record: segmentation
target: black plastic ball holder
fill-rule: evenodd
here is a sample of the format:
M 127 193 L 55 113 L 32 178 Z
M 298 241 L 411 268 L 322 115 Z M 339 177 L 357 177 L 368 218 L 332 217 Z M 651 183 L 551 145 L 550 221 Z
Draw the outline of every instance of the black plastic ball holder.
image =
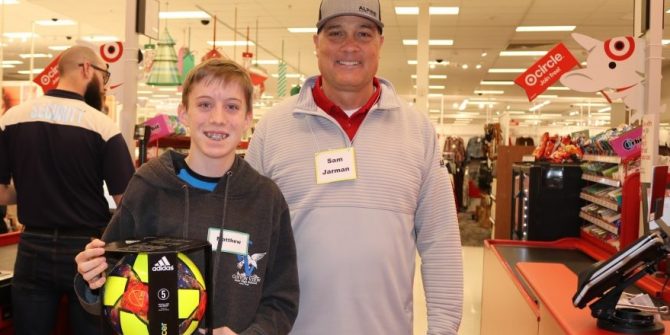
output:
M 129 240 L 106 243 L 105 250 L 108 258 L 121 258 L 127 254 L 147 253 L 149 264 L 153 264 L 165 256 L 171 264 L 177 264 L 177 253 L 187 253 L 202 252 L 204 260 L 204 269 L 200 269 L 204 277 L 206 288 L 208 290 L 205 315 L 205 324 L 202 328 L 206 328 L 208 335 L 212 334 L 211 322 L 212 318 L 211 300 L 212 294 L 208 291 L 212 289 L 210 269 L 211 259 L 211 244 L 206 241 L 171 238 L 148 237 L 141 240 Z M 160 270 L 149 269 L 149 282 L 148 286 L 149 298 L 149 308 L 148 313 L 149 321 L 149 335 L 179 335 L 179 328 L 177 314 L 178 305 L 177 296 L 177 274 L 176 267 L 172 270 L 158 269 Z M 175 293 L 166 295 L 168 300 L 154 298 L 160 295 L 159 291 L 167 291 Z

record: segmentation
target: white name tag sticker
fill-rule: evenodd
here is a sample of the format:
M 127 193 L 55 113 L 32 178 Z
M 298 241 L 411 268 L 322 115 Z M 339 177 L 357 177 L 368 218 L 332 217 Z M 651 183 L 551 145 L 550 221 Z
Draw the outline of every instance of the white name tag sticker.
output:
M 230 230 L 225 230 L 224 228 L 222 238 L 221 251 L 223 252 L 241 255 L 248 255 L 248 250 L 249 234 Z M 212 246 L 212 250 L 216 252 L 221 229 L 209 227 L 208 231 L 207 240 Z
M 331 150 L 316 153 L 315 158 L 315 167 L 317 184 L 325 184 L 335 182 L 350 180 L 354 180 L 357 178 L 356 169 L 355 154 L 353 146 L 348 148 Z

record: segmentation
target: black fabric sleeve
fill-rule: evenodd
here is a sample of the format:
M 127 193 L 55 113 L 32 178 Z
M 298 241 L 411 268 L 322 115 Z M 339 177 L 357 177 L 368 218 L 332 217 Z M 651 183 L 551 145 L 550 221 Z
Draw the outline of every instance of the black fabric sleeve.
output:
M 105 144 L 105 147 L 103 153 L 103 177 L 107 184 L 110 195 L 118 195 L 124 192 L 129 181 L 135 171 L 133 163 L 125 141 L 120 133 L 110 138 Z
M 253 323 L 250 327 L 240 333 L 242 335 L 288 334 L 292 327 L 298 312 L 299 294 L 298 273 L 296 257 L 296 250 L 290 218 L 290 212 L 282 195 L 280 197 L 277 220 L 274 226 L 273 242 L 271 246 L 272 250 L 268 255 L 273 255 L 269 260 L 266 277 L 266 282 L 264 286 L 260 305 Z
M 9 167 L 10 162 L 9 161 L 9 156 L 8 145 L 5 138 L 6 134 L 6 129 L 0 129 L 0 184 L 6 185 L 10 184 L 11 179 L 11 175 Z

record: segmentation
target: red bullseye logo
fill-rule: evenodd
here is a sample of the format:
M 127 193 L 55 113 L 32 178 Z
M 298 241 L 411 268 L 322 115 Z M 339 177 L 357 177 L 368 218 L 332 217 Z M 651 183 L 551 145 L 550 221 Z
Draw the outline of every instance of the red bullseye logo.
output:
M 634 53 L 635 49 L 635 43 L 634 39 L 630 36 L 626 36 L 624 37 L 619 37 L 610 39 L 604 42 L 604 47 L 606 55 L 613 60 L 618 61 L 622 61 L 627 59 Z
M 113 63 L 119 60 L 123 54 L 123 46 L 121 42 L 110 42 L 112 43 L 107 43 L 100 46 L 100 54 L 104 61 L 108 63 Z

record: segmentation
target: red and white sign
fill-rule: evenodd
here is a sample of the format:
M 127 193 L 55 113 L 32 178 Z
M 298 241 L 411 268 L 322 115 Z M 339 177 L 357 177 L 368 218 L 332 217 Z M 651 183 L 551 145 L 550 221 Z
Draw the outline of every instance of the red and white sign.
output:
M 545 55 L 522 74 L 515 79 L 515 83 L 524 89 L 528 97 L 529 101 L 532 101 L 554 83 L 565 73 L 578 64 L 578 62 L 565 46 L 560 42 Z
M 37 84 L 42 88 L 44 93 L 52 89 L 56 88 L 59 80 L 59 74 L 57 68 L 60 57 L 60 55 L 58 55 L 46 66 L 42 72 L 33 78 L 33 81 Z

